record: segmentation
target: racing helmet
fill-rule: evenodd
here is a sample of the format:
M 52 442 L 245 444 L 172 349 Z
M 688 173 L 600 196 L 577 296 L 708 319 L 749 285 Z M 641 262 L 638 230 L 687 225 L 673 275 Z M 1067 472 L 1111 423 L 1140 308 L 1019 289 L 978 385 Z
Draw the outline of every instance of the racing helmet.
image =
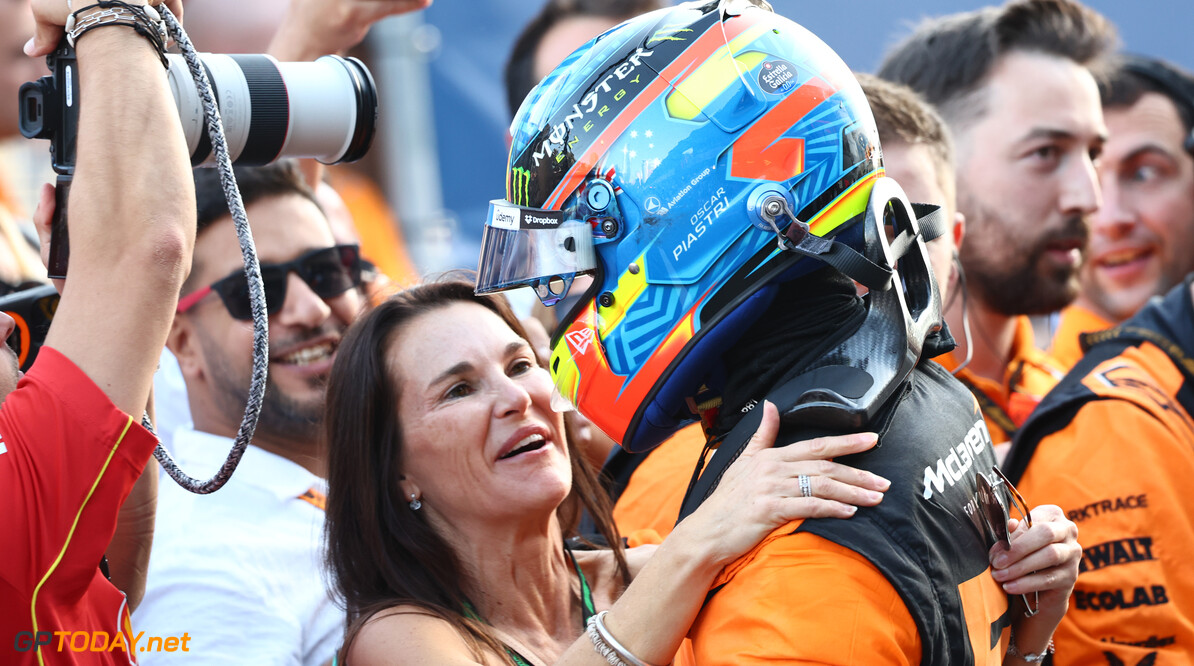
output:
M 842 59 L 814 35 L 757 0 L 692 2 L 646 14 L 608 30 L 569 56 L 528 95 L 512 123 L 505 199 L 491 201 L 477 274 L 478 294 L 532 286 L 545 306 L 560 303 L 578 275 L 592 275 L 592 283 L 560 319 L 551 343 L 550 370 L 559 392 L 605 432 L 632 452 L 648 450 L 697 417 L 693 399 L 700 389 L 717 391 L 722 356 L 774 301 L 778 285 L 829 265 L 869 288 L 867 321 L 810 375 L 809 388 L 789 409 L 823 417 L 844 427 L 859 425 L 913 368 L 928 330 L 938 324 L 940 307 L 916 217 L 897 184 L 884 176 L 877 130 L 864 94 Z

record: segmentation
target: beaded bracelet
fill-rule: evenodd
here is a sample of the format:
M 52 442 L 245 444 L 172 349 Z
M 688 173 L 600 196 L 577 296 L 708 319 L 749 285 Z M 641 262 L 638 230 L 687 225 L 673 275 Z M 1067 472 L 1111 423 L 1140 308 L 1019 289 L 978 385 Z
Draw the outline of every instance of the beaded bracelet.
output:
M 607 662 L 611 666 L 628 666 L 618 656 L 616 652 L 603 640 L 596 627 L 597 615 L 589 617 L 586 627 L 588 635 L 595 649 Z
M 165 25 L 159 13 L 150 5 L 134 5 L 118 0 L 99 0 L 97 3 L 76 11 L 69 16 L 65 28 L 68 42 L 73 48 L 78 39 L 91 30 L 99 27 L 111 25 L 121 25 L 133 28 L 135 32 L 150 41 L 165 67 L 169 69 L 169 63 L 165 55 L 168 42 L 168 36 Z

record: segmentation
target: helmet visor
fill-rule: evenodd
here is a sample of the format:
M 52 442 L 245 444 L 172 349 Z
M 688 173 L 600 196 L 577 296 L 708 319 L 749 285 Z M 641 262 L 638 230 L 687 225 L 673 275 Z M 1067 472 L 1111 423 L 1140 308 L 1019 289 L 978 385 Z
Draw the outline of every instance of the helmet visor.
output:
M 492 293 L 525 286 L 533 287 L 544 306 L 552 306 L 566 295 L 575 276 L 594 272 L 596 265 L 591 226 L 579 220 L 565 220 L 562 211 L 520 207 L 503 200 L 490 201 L 489 212 L 482 239 L 476 283 L 476 294 Z

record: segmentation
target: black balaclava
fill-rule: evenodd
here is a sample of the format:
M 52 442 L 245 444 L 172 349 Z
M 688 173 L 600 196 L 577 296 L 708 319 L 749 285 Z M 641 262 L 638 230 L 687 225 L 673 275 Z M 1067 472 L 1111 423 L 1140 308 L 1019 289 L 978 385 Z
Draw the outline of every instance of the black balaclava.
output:
M 723 356 L 728 375 L 722 392 L 722 405 L 715 429 L 726 433 L 741 417 L 743 408 L 763 398 L 772 388 L 802 372 L 809 363 L 855 332 L 865 319 L 866 309 L 853 281 L 833 268 L 825 267 L 808 275 L 780 285 L 777 296 L 767 310 L 741 337 L 739 342 Z

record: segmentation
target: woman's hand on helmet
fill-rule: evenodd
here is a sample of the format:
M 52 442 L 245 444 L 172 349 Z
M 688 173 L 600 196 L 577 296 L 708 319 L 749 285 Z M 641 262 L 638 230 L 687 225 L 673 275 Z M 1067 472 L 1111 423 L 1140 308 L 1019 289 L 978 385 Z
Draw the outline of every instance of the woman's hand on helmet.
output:
M 772 403 L 766 401 L 760 408 L 764 410 L 761 424 L 737 460 L 728 468 L 714 493 L 675 529 L 698 542 L 714 565 L 723 566 L 747 552 L 773 531 L 791 521 L 809 518 L 850 518 L 860 506 L 874 506 L 880 502 L 891 482 L 874 474 L 834 462 L 833 458 L 870 450 L 878 440 L 873 432 L 812 439 L 774 448 L 779 425 L 778 411 Z

